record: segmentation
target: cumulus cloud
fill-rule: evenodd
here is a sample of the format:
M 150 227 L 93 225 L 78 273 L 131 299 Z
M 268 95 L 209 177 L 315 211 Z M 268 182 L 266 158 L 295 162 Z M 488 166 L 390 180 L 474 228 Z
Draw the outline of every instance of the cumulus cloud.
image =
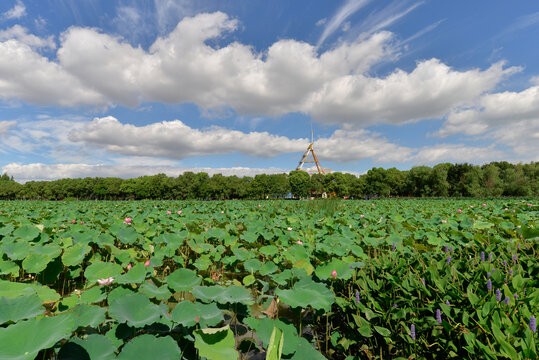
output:
M 181 20 L 172 32 L 156 40 L 148 50 L 132 46 L 121 38 L 102 33 L 95 29 L 72 27 L 62 34 L 56 62 L 44 58 L 21 41 L 13 38 L 0 43 L 0 98 L 9 99 L 13 98 L 44 105 L 77 106 L 108 106 L 116 104 L 134 107 L 145 101 L 172 103 L 195 103 L 204 109 L 232 108 L 241 115 L 260 115 L 277 116 L 292 112 L 300 112 L 312 115 L 314 120 L 322 123 L 339 124 L 346 123 L 367 126 L 376 122 L 399 123 L 444 115 L 454 107 L 465 105 L 478 96 L 490 90 L 504 77 L 518 70 L 514 67 L 506 68 L 500 62 L 485 70 L 475 69 L 460 72 L 435 59 L 420 61 L 412 72 L 397 70 L 382 79 L 367 74 L 374 64 L 398 55 L 398 46 L 392 33 L 383 30 L 351 43 L 344 42 L 318 55 L 315 45 L 287 39 L 277 41 L 265 51 L 258 53 L 250 46 L 236 42 L 219 47 L 209 45 L 208 40 L 219 39 L 239 26 L 237 21 L 220 12 L 205 13 Z
M 27 164 L 11 163 L 2 167 L 0 172 L 7 173 L 14 178 L 17 182 L 24 183 L 29 181 L 50 180 L 65 178 L 106 177 L 134 178 L 139 176 L 152 175 L 163 173 L 169 176 L 177 176 L 189 171 L 197 173 L 200 172 L 205 172 L 210 175 L 219 174 L 226 176 L 254 176 L 260 174 L 276 174 L 289 172 L 289 170 L 240 167 L 224 168 L 188 167 L 157 166 L 115 165 L 94 165 L 81 163 L 69 164 L 49 164 L 35 163 Z
M 0 18 L 9 19 L 17 19 L 22 17 L 26 15 L 26 8 L 24 4 L 21 0 L 17 0 L 16 3 L 13 8 L 3 13 L 0 17 Z
M 19 25 L 14 25 L 14 26 L 5 30 L 0 30 L 0 41 L 6 41 L 4 40 L 14 39 L 34 49 L 47 48 L 54 49 L 56 48 L 56 44 L 52 35 L 44 39 L 34 35 L 28 33 L 28 29 Z
M 419 150 L 413 157 L 413 162 L 417 164 L 423 164 L 430 165 L 442 162 L 458 162 L 482 163 L 499 160 L 506 160 L 508 156 L 504 152 L 497 150 L 492 146 L 486 147 L 479 147 L 469 146 L 462 144 L 439 144 L 433 146 L 425 147 Z

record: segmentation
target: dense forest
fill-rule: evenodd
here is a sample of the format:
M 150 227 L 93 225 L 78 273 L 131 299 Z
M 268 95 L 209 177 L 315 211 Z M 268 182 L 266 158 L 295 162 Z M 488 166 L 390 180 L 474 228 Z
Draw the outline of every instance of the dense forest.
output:
M 211 176 L 204 172 L 198 173 L 186 172 L 177 177 L 169 177 L 164 174 L 129 179 L 113 178 L 71 178 L 52 181 L 30 181 L 20 185 L 7 174 L 0 175 L 0 199 L 8 200 L 19 199 L 46 199 L 50 200 L 69 199 L 125 200 L 132 199 L 261 199 L 291 197 L 320 197 L 324 192 L 332 196 L 352 198 L 391 197 L 486 197 L 513 196 L 539 196 L 539 163 L 535 162 L 528 164 L 513 164 L 506 162 L 493 162 L 482 166 L 463 164 L 442 163 L 433 167 L 418 166 L 406 171 L 395 169 L 374 168 L 359 177 L 352 174 L 336 172 L 325 175 L 316 174 L 311 176 L 304 171 L 292 171 L 288 174 L 258 175 L 251 177 L 225 176 L 218 174 Z

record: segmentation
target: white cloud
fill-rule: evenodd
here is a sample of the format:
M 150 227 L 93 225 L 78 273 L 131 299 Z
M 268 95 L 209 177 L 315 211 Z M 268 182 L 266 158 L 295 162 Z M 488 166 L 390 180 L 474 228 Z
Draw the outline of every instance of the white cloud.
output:
M 56 49 L 56 44 L 52 35 L 44 39 L 28 33 L 28 29 L 19 25 L 14 25 L 14 26 L 5 30 L 0 30 L 0 41 L 6 41 L 4 40 L 14 39 L 18 41 L 23 44 L 25 44 L 32 48 L 36 49 L 45 48 Z
M 224 168 L 188 167 L 158 166 L 100 165 L 94 165 L 81 163 L 69 164 L 49 164 L 35 163 L 27 164 L 11 163 L 2 167 L 0 172 L 7 173 L 14 178 L 17 182 L 24 183 L 29 181 L 50 180 L 65 178 L 108 177 L 133 178 L 146 175 L 154 175 L 159 173 L 163 173 L 169 176 L 177 176 L 185 172 L 205 172 L 210 175 L 219 174 L 226 176 L 236 175 L 241 177 L 246 176 L 254 176 L 258 174 L 271 174 L 288 173 L 290 170 L 240 167 Z
M 17 127 L 17 121 L 0 121 L 0 137 L 8 135 L 8 134 L 12 128 L 13 129 Z
M 468 162 L 476 164 L 490 162 L 488 161 L 506 160 L 508 156 L 504 152 L 497 150 L 492 146 L 486 147 L 480 147 L 468 146 L 461 144 L 439 144 L 433 146 L 425 147 L 419 150 L 413 157 L 413 162 L 417 164 L 423 164 L 430 165 L 443 162 Z
M 21 0 L 17 0 L 16 3 L 13 8 L 3 13 L 1 17 L 5 19 L 17 19 L 22 17 L 26 15 L 26 8 L 24 4 Z
M 163 157 L 175 159 L 182 159 L 193 156 L 223 154 L 238 152 L 253 156 L 269 157 L 285 153 L 297 152 L 306 148 L 308 143 L 307 139 L 290 139 L 286 137 L 273 135 L 266 132 L 254 132 L 246 133 L 214 126 L 203 130 L 194 129 L 177 120 L 161 122 L 139 127 L 129 124 L 122 124 L 116 118 L 110 117 L 97 118 L 83 127 L 70 133 L 70 140 L 82 142 L 88 145 L 105 148 L 108 152 L 133 156 L 140 156 Z
M 337 30 L 346 19 L 368 4 L 371 0 L 347 0 L 336 12 L 334 16 L 328 21 L 326 26 L 318 41 L 317 46 L 318 47 L 332 34 Z
M 380 11 L 371 14 L 363 21 L 361 23 L 358 29 L 358 33 L 363 33 L 362 37 L 367 34 L 371 34 L 386 28 L 392 25 L 419 6 L 423 4 L 423 2 L 417 2 L 407 7 L 409 1 L 403 1 L 399 0 L 391 3 L 391 4 Z
M 220 12 L 182 19 L 171 33 L 157 39 L 148 51 L 131 45 L 120 38 L 101 33 L 95 29 L 72 27 L 61 36 L 61 45 L 57 52 L 58 63 L 43 57 L 18 40 L 11 39 L 0 43 L 0 98 L 22 100 L 43 105 L 80 106 L 104 106 L 118 104 L 134 107 L 145 101 L 172 103 L 192 102 L 205 109 L 232 108 L 241 115 L 260 115 L 277 116 L 292 112 L 300 112 L 312 115 L 315 121 L 334 124 L 348 123 L 363 126 L 381 122 L 398 124 L 425 118 L 441 117 L 455 107 L 470 104 L 477 97 L 493 88 L 502 78 L 520 69 L 514 67 L 504 68 L 502 63 L 498 63 L 485 70 L 475 69 L 460 72 L 435 59 L 420 61 L 412 72 L 397 70 L 383 78 L 367 75 L 372 66 L 385 59 L 397 57 L 398 47 L 391 32 L 381 31 L 351 43 L 343 43 L 319 55 L 313 45 L 293 40 L 278 40 L 265 51 L 257 54 L 251 46 L 233 42 L 223 47 L 210 46 L 206 41 L 219 38 L 237 28 L 239 22 Z

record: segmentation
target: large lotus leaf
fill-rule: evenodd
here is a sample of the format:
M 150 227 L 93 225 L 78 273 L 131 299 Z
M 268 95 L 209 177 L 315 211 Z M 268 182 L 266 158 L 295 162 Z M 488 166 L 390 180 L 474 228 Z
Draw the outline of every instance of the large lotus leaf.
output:
M 152 283 L 147 281 L 142 284 L 139 290 L 139 292 L 144 294 L 150 298 L 155 298 L 159 300 L 164 300 L 168 299 L 171 295 L 171 293 L 166 285 L 159 287 Z
M 36 245 L 30 250 L 33 252 L 40 254 L 47 255 L 51 258 L 53 259 L 57 257 L 61 254 L 62 250 L 62 248 L 56 244 L 52 243 L 44 245 Z
M 121 284 L 136 284 L 141 283 L 145 280 L 147 272 L 148 272 L 148 268 L 145 267 L 143 263 L 138 263 L 130 269 L 126 274 L 122 275 L 117 278 L 117 282 Z
M 42 302 L 52 302 L 56 301 L 61 298 L 54 290 L 46 286 L 38 284 L 18 283 L 0 280 L 0 297 L 6 297 L 11 298 L 23 295 L 26 295 L 36 293 Z
M 92 334 L 87 336 L 85 340 L 78 338 L 72 338 L 70 341 L 82 347 L 88 354 L 91 360 L 106 360 L 113 359 L 115 354 L 116 347 L 112 343 L 105 335 Z
M 115 290 L 110 291 L 107 297 L 107 300 L 109 304 L 113 302 L 113 301 L 126 295 L 136 293 L 128 287 L 120 286 L 113 289 Z
M 257 259 L 251 259 L 244 262 L 243 265 L 246 271 L 253 273 L 259 270 L 261 266 L 261 262 Z
M 6 261 L 0 260 L 0 275 L 15 275 L 15 276 L 19 274 L 20 267 L 15 263 L 11 261 Z
M 211 286 L 207 287 L 201 286 L 195 286 L 192 291 L 192 295 L 204 302 L 217 302 L 221 304 L 236 303 L 240 303 L 249 305 L 253 303 L 253 300 L 249 290 L 242 286 L 232 286 L 228 287 L 218 286 Z
M 28 273 L 39 273 L 43 271 L 47 267 L 48 263 L 52 260 L 48 255 L 36 253 L 30 253 L 25 259 L 22 263 L 23 269 Z
M 84 275 L 89 282 L 95 282 L 100 279 L 105 279 L 110 277 L 117 278 L 123 271 L 122 267 L 115 263 L 95 262 L 88 266 L 85 271 Z
M 322 280 L 326 280 L 330 278 L 333 271 L 335 270 L 337 274 L 336 279 L 342 279 L 347 280 L 351 278 L 353 274 L 353 270 L 350 267 L 350 263 L 345 262 L 339 259 L 334 258 L 327 263 L 317 266 L 315 273 L 318 278 Z
M 296 351 L 290 360 L 325 360 L 326 358 L 319 352 L 315 349 L 313 345 L 308 342 L 305 338 L 299 338 Z M 285 341 L 286 343 L 286 338 Z
M 125 226 L 111 226 L 110 230 L 112 234 L 116 237 L 124 244 L 132 244 L 136 242 L 139 235 L 136 230 L 131 227 L 127 225 L 123 225 Z
M 34 293 L 26 295 L 11 298 L 5 297 L 0 297 L 0 324 L 10 321 L 16 322 L 18 320 L 31 318 L 44 313 L 45 309 L 42 305 L 42 303 L 37 294 Z
M 168 286 L 174 290 L 178 292 L 185 291 L 189 291 L 195 286 L 201 283 L 201 279 L 194 271 L 184 268 L 180 268 L 175 271 L 166 278 Z
M 215 303 L 208 304 L 194 303 L 188 301 L 183 301 L 176 305 L 176 306 L 171 313 L 172 319 L 175 323 L 178 323 L 185 327 L 190 327 L 196 324 L 195 320 L 198 315 L 199 321 L 201 327 L 215 326 L 221 322 L 224 318 L 222 313 Z
M 64 250 L 64 254 L 62 256 L 62 261 L 65 266 L 73 266 L 80 265 L 84 258 L 90 251 L 91 247 L 85 244 L 76 244 Z
M 57 342 L 70 336 L 74 327 L 74 317 L 70 314 L 63 314 L 53 317 L 47 317 L 39 319 L 34 318 L 29 320 L 19 322 L 4 328 L 0 328 L 0 360 L 33 360 L 40 350 L 49 348 L 56 344 Z M 9 343 L 9 347 L 4 345 Z
M 306 277 L 300 280 L 294 285 L 292 289 L 285 290 L 281 289 L 276 289 L 276 294 L 279 296 L 280 300 L 292 307 L 300 307 L 305 308 L 309 305 L 317 310 L 322 309 L 326 311 L 330 311 L 331 307 L 335 300 L 334 294 L 323 284 L 314 282 L 311 278 Z
M 13 224 L 7 224 L 6 226 L 4 222 L 4 226 L 0 228 L 0 234 L 1 236 L 5 236 L 9 234 L 11 234 L 14 229 L 14 228 Z
M 21 260 L 27 257 L 31 247 L 29 243 L 21 241 L 14 242 L 9 242 L 2 245 L 1 250 L 12 260 Z
M 199 354 L 201 357 L 205 357 L 209 360 L 220 360 L 239 359 L 239 354 L 235 349 L 235 342 L 234 333 L 230 330 L 228 325 L 222 328 L 212 329 L 201 329 L 194 332 L 195 340 L 195 347 L 199 350 Z
M 259 273 L 264 276 L 268 275 L 277 271 L 278 269 L 278 267 L 271 261 L 266 261 L 261 267 L 259 270 Z
M 76 306 L 72 309 L 74 315 L 75 321 L 75 327 L 96 327 L 104 322 L 106 318 L 105 314 L 107 309 L 96 305 L 90 305 L 82 304 Z
M 17 238 L 20 238 L 26 241 L 30 241 L 34 239 L 39 236 L 40 232 L 40 231 L 36 226 L 32 225 L 24 225 L 17 229 L 13 232 L 13 236 Z
M 158 305 L 152 304 L 146 296 L 138 293 L 128 294 L 112 301 L 109 306 L 109 315 L 121 323 L 126 322 L 129 326 L 140 327 L 151 324 L 159 320 L 161 316 L 161 311 Z
M 134 338 L 124 346 L 117 358 L 119 360 L 131 360 L 135 359 L 140 360 L 153 360 L 157 358 L 165 360 L 175 360 L 180 358 L 181 351 L 176 341 L 169 336 L 161 337 L 157 337 L 148 334 L 144 334 Z
M 255 331 L 258 337 L 262 342 L 264 347 L 267 348 L 269 344 L 274 327 L 276 327 L 284 332 L 284 342 L 282 351 L 286 356 L 295 352 L 300 339 L 296 329 L 293 324 L 287 324 L 280 320 L 275 320 L 267 318 L 258 319 L 251 317 L 244 320 L 244 323 L 248 325 L 251 329 Z
M 100 287 L 96 286 L 91 288 L 90 288 L 81 292 L 80 295 L 80 303 L 83 304 L 90 304 L 102 301 L 106 296 L 107 295 L 104 289 Z

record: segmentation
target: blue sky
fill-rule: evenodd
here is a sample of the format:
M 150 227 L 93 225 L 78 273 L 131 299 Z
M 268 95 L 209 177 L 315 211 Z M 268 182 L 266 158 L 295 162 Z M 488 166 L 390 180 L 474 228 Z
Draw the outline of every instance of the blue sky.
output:
M 21 181 L 90 176 L 131 177 L 162 172 L 173 176 L 185 171 L 246 175 L 294 170 L 309 141 L 312 122 L 316 152 L 325 168 L 361 174 L 374 166 L 403 168 L 447 162 L 466 162 L 481 164 L 492 161 L 530 162 L 539 161 L 539 3 L 532 1 L 371 1 L 367 0 L 267 1 L 180 0 L 128 1 L 8 0 L 0 2 L 0 169 Z

